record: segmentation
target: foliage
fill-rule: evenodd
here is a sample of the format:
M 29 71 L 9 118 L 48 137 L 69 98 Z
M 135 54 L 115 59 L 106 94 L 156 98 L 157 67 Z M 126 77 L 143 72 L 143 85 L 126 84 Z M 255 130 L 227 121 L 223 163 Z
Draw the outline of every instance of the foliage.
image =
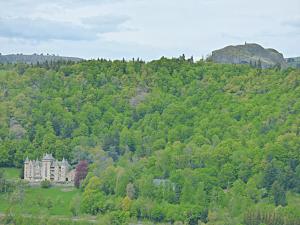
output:
M 50 188 L 51 186 L 51 182 L 48 180 L 43 180 L 42 182 L 41 180 L 40 186 L 41 184 L 41 188 Z
M 245 214 L 244 219 L 244 224 L 247 225 L 255 225 L 259 224 L 276 225 L 295 225 L 299 224 L 299 219 L 291 217 L 292 216 L 285 216 L 277 212 L 263 210 L 261 211 L 250 211 Z
M 73 216 L 78 216 L 80 213 L 80 208 L 81 200 L 80 195 L 75 196 L 71 201 L 70 204 L 70 210 Z
M 75 174 L 74 183 L 77 188 L 79 188 L 81 181 L 84 180 L 87 175 L 88 171 L 88 162 L 85 160 L 81 160 L 83 161 L 79 161 L 78 165 L 76 167 Z
M 298 198 L 287 198 L 287 193 L 300 194 L 300 116 L 300 71 L 296 69 L 279 70 L 273 69 L 259 69 L 244 65 L 222 65 L 203 61 L 195 62 L 182 56 L 174 59 L 163 58 L 145 63 L 139 59 L 130 61 L 120 60 L 111 61 L 102 59 L 57 66 L 25 66 L 19 74 L 20 68 L 16 65 L 0 65 L 0 166 L 21 167 L 26 156 L 31 158 L 40 157 L 44 152 L 52 153 L 58 159 L 65 157 L 76 166 L 78 161 L 87 160 L 89 165 L 84 166 L 85 175 L 75 178 L 82 191 L 80 205 L 70 209 L 70 200 L 65 208 L 69 214 L 78 214 L 79 208 L 84 213 L 105 215 L 108 221 L 127 221 L 128 215 L 132 219 L 153 221 L 157 223 L 178 222 L 189 224 L 205 223 L 210 224 L 242 224 L 247 211 L 253 207 L 263 214 L 264 207 L 274 207 L 283 208 L 281 215 L 285 218 L 292 213 L 300 215 Z M 48 211 L 56 210 L 56 202 Z

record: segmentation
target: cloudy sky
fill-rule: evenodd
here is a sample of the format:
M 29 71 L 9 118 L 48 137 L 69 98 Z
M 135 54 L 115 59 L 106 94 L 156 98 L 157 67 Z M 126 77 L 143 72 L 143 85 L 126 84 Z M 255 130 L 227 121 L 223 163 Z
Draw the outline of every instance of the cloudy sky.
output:
M 0 0 L 0 50 L 1 54 L 18 53 L 30 54 L 35 53 L 46 53 L 87 58 L 103 57 L 112 59 L 126 57 L 124 58 L 140 57 L 147 60 L 158 58 L 162 56 L 178 56 L 184 53 L 188 56 L 204 57 L 212 51 L 230 44 L 241 44 L 245 42 L 255 42 L 267 47 L 275 48 L 287 56 L 300 56 L 300 0 L 170 0 Z

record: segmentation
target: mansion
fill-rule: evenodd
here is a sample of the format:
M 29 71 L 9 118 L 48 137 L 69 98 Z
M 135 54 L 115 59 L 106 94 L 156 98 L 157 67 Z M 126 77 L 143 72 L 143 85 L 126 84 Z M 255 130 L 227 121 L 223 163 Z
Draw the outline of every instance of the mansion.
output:
M 53 154 L 45 154 L 42 159 L 41 161 L 37 160 L 29 160 L 28 157 L 26 159 L 24 163 L 24 180 L 26 180 L 30 182 L 39 182 L 44 180 L 48 180 L 52 182 L 59 183 L 74 182 L 75 170 L 71 170 L 68 161 L 64 159 L 61 161 L 56 160 L 52 155 Z

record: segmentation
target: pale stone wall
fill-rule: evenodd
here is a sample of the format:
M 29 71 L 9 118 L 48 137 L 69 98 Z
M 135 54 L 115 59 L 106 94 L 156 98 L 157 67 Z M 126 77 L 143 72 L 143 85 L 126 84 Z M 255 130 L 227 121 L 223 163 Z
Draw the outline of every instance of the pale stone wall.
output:
M 24 163 L 24 178 L 25 180 L 29 180 L 28 169 L 28 164 L 27 159 Z
M 60 181 L 66 181 L 66 170 L 67 170 L 64 164 L 63 166 L 62 164 L 61 169 L 61 174 Z
M 74 181 L 75 175 L 75 170 L 71 170 L 67 175 L 68 182 L 69 181 Z
M 33 180 L 33 163 L 31 160 L 29 163 L 29 180 Z
M 54 180 L 57 181 L 59 180 L 60 174 L 60 169 L 57 163 L 56 164 L 54 170 Z
M 46 170 L 47 168 L 44 162 L 42 162 L 42 166 L 41 170 L 42 180 L 46 180 L 47 171 Z

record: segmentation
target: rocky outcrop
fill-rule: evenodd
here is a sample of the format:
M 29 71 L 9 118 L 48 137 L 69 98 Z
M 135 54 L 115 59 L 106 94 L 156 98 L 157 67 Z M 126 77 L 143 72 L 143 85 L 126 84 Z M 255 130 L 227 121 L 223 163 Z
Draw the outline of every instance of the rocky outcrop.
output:
M 294 57 L 292 58 L 287 58 L 285 59 L 289 67 L 298 68 L 300 68 L 300 57 Z
M 129 102 L 132 107 L 136 107 L 137 105 L 145 100 L 149 93 L 148 92 L 147 88 L 138 87 L 136 91 L 136 92 L 135 96 L 132 97 Z
M 281 66 L 279 67 L 283 68 L 289 67 L 288 66 L 282 54 L 277 51 L 278 50 L 272 49 L 266 49 L 261 46 L 257 44 L 249 44 L 245 43 L 244 45 L 230 46 L 217 50 L 212 52 L 211 60 L 218 63 L 237 64 L 250 64 L 257 67 L 268 68 L 276 66 Z
M 11 118 L 10 120 L 9 127 L 9 133 L 11 137 L 12 138 L 17 139 L 21 139 L 25 136 L 26 132 L 26 131 L 22 126 L 15 118 Z

